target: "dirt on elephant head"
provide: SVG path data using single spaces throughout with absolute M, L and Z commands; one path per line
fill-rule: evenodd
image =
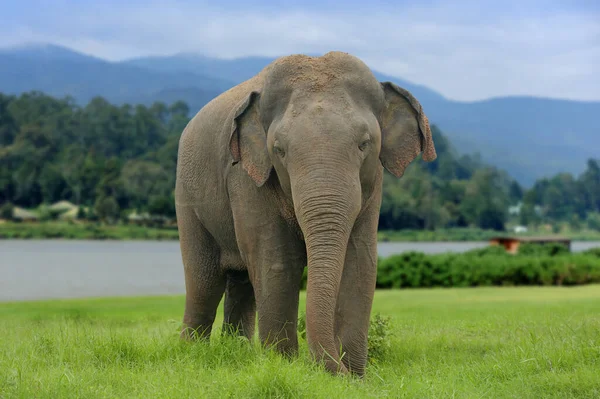
M 266 68 L 267 72 L 271 79 L 277 79 L 281 76 L 286 76 L 288 83 L 295 87 L 303 86 L 306 91 L 311 92 L 321 92 L 335 84 L 346 77 L 349 72 L 356 71 L 357 64 L 364 68 L 368 68 L 359 59 L 345 52 L 331 51 L 322 56 L 314 57 L 301 54 L 297 54 L 281 57 L 274 61 Z

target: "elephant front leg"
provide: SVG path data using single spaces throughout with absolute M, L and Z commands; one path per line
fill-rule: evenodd
M 341 347 L 342 361 L 349 371 L 360 376 L 364 375 L 368 356 L 368 333 L 370 322 L 371 309 L 375 290 L 377 266 L 377 226 L 372 216 L 357 221 L 348 243 L 344 267 L 337 301 L 335 327 L 335 335 Z
M 264 346 L 274 346 L 279 352 L 289 355 L 295 355 L 298 349 L 297 332 L 297 326 L 299 295 L 303 270 L 306 264 L 306 253 L 303 243 L 284 221 L 274 221 L 255 233 L 253 237 L 242 244 L 247 260 L 249 273 L 254 290 L 258 320 L 258 331 L 260 340 Z
M 256 307 L 257 307 L 259 336 L 263 346 L 275 346 L 280 353 L 291 356 L 296 354 L 298 350 L 297 328 L 299 296 L 302 275 L 304 264 L 302 260 L 303 254 L 300 248 L 294 248 L 287 245 L 288 251 L 271 256 L 264 257 L 257 261 L 257 273 L 255 277 Z

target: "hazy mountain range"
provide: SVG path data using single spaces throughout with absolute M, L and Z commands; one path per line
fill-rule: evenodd
M 600 116 L 600 102 L 586 102 L 528 97 L 505 97 L 473 102 L 461 102 L 448 99 L 431 89 L 374 71 L 378 79 L 393 81 L 413 93 L 421 102 L 431 122 L 439 126 L 449 137 L 458 151 L 462 153 L 479 152 L 484 160 L 506 170 L 523 184 L 529 185 L 537 178 L 563 172 L 579 173 L 584 170 L 587 158 L 600 156 L 600 128 L 597 121 Z M 231 60 L 222 60 L 191 54 L 180 54 L 171 56 L 138 58 L 121 62 L 110 62 L 54 45 L 32 45 L 0 50 L 0 93 L 19 94 L 26 91 L 37 90 L 58 97 L 70 95 L 83 105 L 95 96 L 101 96 L 114 103 L 142 103 L 148 105 L 155 101 L 172 102 L 182 100 L 189 104 L 192 114 L 221 92 L 254 75 L 273 59 L 262 57 L 250 57 Z

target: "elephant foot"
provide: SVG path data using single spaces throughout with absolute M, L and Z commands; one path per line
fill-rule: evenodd
M 343 362 L 339 361 L 337 362 L 332 359 L 330 359 L 325 361 L 325 369 L 330 373 L 333 375 L 345 375 L 349 374 L 349 372 L 347 368 L 344 364 Z
M 349 370 L 343 361 L 339 357 L 333 358 L 333 356 L 328 354 L 324 351 L 319 355 L 315 355 L 313 351 L 313 358 L 315 362 L 324 366 L 325 370 L 329 373 L 333 375 L 345 375 L 349 374 Z
M 211 325 L 208 326 L 188 324 L 184 324 L 181 330 L 180 335 L 180 339 L 186 341 L 207 341 L 210 339 L 211 331 Z
M 261 339 L 263 347 L 269 349 L 273 349 L 282 356 L 288 359 L 294 359 L 298 354 L 298 343 L 296 335 L 292 337 L 278 336 L 272 337 L 268 336 Z

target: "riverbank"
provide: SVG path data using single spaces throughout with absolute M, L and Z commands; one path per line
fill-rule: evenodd
M 176 226 L 168 227 L 147 227 L 135 225 L 104 225 L 92 223 L 50 221 L 35 223 L 24 223 L 6 222 L 0 223 L 0 239 L 48 239 L 107 240 L 176 240 L 180 237 Z M 420 230 L 380 231 L 377 238 L 381 242 L 463 242 L 486 241 L 495 236 L 502 235 L 513 235 L 513 233 L 467 228 L 457 228 L 453 229 L 444 229 L 432 231 Z M 567 231 L 559 234 L 574 241 L 600 241 L 600 232 L 594 231 L 583 231 L 577 232 Z M 520 233 L 519 236 L 550 235 L 544 231 L 531 231 L 526 233 Z
M 162 228 L 156 227 L 147 227 L 135 225 L 104 225 L 92 223 L 73 223 L 52 221 L 54 222 L 24 223 L 6 222 L 0 224 L 0 239 L 55 239 L 78 240 L 178 240 L 179 236 L 177 227 Z

